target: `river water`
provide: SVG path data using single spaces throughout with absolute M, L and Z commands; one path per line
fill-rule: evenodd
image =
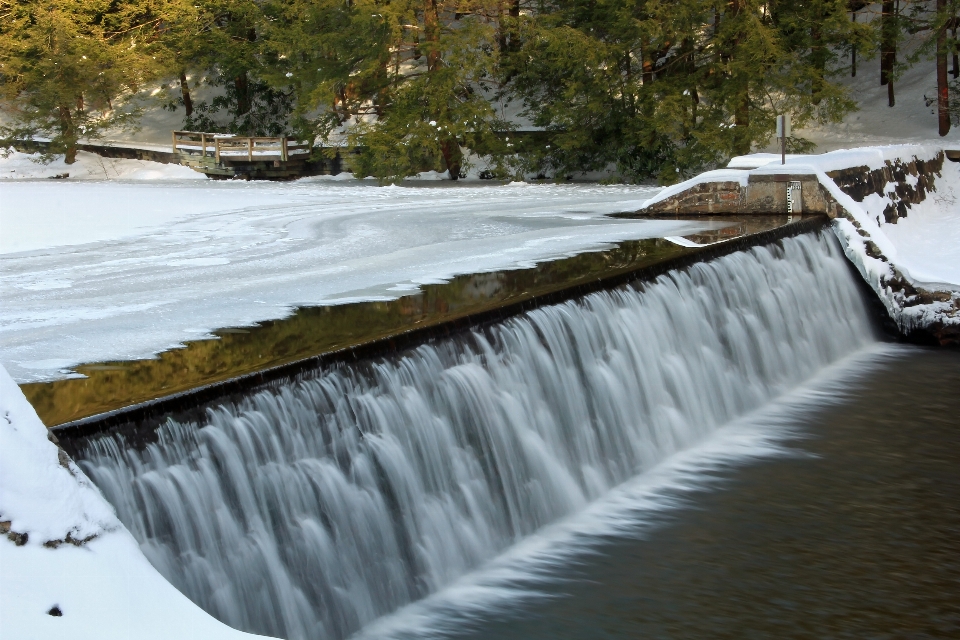
M 682 495 L 658 516 L 641 518 L 619 532 L 581 538 L 578 552 L 528 578 L 512 580 L 513 595 L 494 607 L 463 607 L 452 594 L 416 611 L 402 612 L 370 632 L 366 637 L 429 637 L 485 639 L 724 638 L 960 638 L 960 352 L 887 345 L 870 351 L 818 392 L 813 402 L 788 421 L 781 452 L 742 464 L 714 468 L 708 490 Z
M 954 444 L 960 377 L 957 356 L 878 343 L 860 288 L 831 233 L 796 237 L 676 271 L 637 288 L 628 287 L 533 311 L 461 337 L 436 341 L 386 359 L 338 367 L 231 402 L 210 406 L 201 422 L 168 420 L 152 444 L 134 448 L 115 435 L 90 442 L 79 458 L 161 574 L 213 615 L 238 628 L 292 639 L 461 637 L 502 638 L 869 636 L 895 623 L 914 636 L 913 619 L 941 632 L 956 624 L 957 456 Z

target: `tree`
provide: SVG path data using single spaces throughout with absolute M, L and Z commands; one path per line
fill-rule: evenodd
M 935 25 L 936 37 L 936 54 L 938 109 L 938 131 L 940 136 L 948 135 L 951 125 L 949 103 L 949 85 L 947 67 L 947 50 L 948 28 L 947 0 L 937 0 L 936 5 L 937 16 Z
M 806 2 L 763 2 L 756 0 L 679 0 L 667 3 L 656 0 L 554 0 L 539 13 L 522 19 L 520 51 L 511 56 L 512 90 L 522 96 L 535 123 L 554 133 L 550 149 L 538 162 L 560 176 L 578 170 L 601 169 L 613 164 L 625 180 L 640 180 L 655 176 L 665 184 L 720 162 L 731 155 L 748 153 L 753 145 L 768 141 L 778 113 L 791 113 L 798 127 L 808 122 L 837 120 L 856 106 L 833 78 L 844 65 L 839 56 L 843 44 L 870 42 L 869 27 L 848 20 L 845 3 L 834 0 L 810 0 Z M 795 139 L 791 144 L 797 151 L 805 148 L 803 141 Z
M 276 61 L 264 55 L 262 34 L 268 19 L 261 0 L 166 0 L 172 5 L 164 20 L 163 36 L 168 74 L 178 80 L 181 97 L 168 102 L 166 107 L 174 110 L 183 105 L 185 113 L 184 124 L 185 129 L 259 136 L 286 134 L 290 129 L 290 116 L 294 107 L 294 97 L 288 86 L 270 84 L 265 78 L 274 71 Z M 215 96 L 207 100 L 196 100 L 186 78 L 190 71 L 201 80 L 193 82 L 195 87 L 204 84 L 214 88 Z
M 501 4 L 500 0 L 400 0 L 389 2 L 377 0 L 294 0 L 287 2 L 276 1 L 266 7 L 268 19 L 264 46 L 276 64 L 270 81 L 276 86 L 290 85 L 298 98 L 295 116 L 303 132 L 317 137 L 332 149 L 347 143 L 361 148 L 356 164 L 358 172 L 390 182 L 426 169 L 446 170 L 456 180 L 463 168 L 462 145 L 502 157 L 505 146 L 497 134 L 510 128 L 497 114 L 489 98 L 496 86 L 499 57 Z
M 4 137 L 16 139 L 50 136 L 50 153 L 64 153 L 67 164 L 75 161 L 78 139 L 99 137 L 105 129 L 135 124 L 139 111 L 130 99 L 157 73 L 155 33 L 159 20 L 150 3 L 99 0 L 0 0 L 4 18 L 0 25 L 0 106 L 12 122 L 1 130 Z

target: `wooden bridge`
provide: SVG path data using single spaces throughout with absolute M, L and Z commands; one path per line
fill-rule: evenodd
M 180 163 L 213 178 L 233 178 L 287 180 L 309 175 L 335 174 L 348 170 L 338 152 L 333 159 L 311 158 L 312 147 L 310 143 L 292 140 L 286 137 L 258 137 L 190 131 L 172 131 L 172 151 Z

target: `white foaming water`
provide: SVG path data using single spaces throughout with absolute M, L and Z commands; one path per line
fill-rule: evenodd
M 832 236 L 824 233 L 789 239 L 668 274 L 638 290 L 627 288 L 537 310 L 461 338 L 439 342 L 369 364 L 339 368 L 211 410 L 204 425 L 169 422 L 161 429 L 159 442 L 139 452 L 113 437 L 92 442 L 82 463 L 157 568 L 186 595 L 224 622 L 245 630 L 293 639 L 345 637 L 377 618 L 450 585 L 507 550 L 534 543 L 533 533 L 576 512 L 588 517 L 600 497 L 641 495 L 614 488 L 707 439 L 724 425 L 759 408 L 874 339 L 870 322 L 844 257 Z

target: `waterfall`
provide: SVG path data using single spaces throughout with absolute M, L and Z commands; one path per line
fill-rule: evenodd
M 209 408 L 202 424 L 166 421 L 157 442 L 137 451 L 116 435 L 91 441 L 81 456 L 83 469 L 103 491 L 152 563 L 181 591 L 218 619 L 243 630 L 292 639 L 343 638 L 374 619 L 444 587 L 545 525 L 574 512 L 673 453 L 697 443 L 725 423 L 768 402 L 832 362 L 874 339 L 867 313 L 837 241 L 827 232 L 797 237 L 672 272 L 652 282 L 591 295 L 372 362 L 337 367 L 239 401 Z

